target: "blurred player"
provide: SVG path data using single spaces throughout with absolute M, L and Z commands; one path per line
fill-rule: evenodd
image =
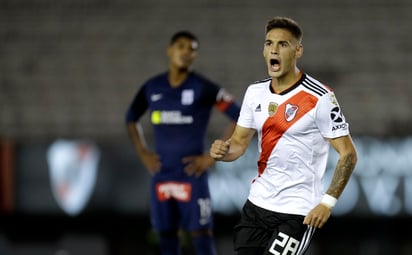
M 198 73 L 191 70 L 191 66 L 197 55 L 199 42 L 195 35 L 187 31 L 180 31 L 173 35 L 167 50 L 167 55 L 169 59 L 169 70 L 150 79 L 141 86 L 128 109 L 126 119 L 128 127 L 128 131 L 140 159 L 152 176 L 151 185 L 151 216 L 153 228 L 159 232 L 161 255 L 174 255 L 181 254 L 178 234 L 179 228 L 190 232 L 192 243 L 197 255 L 215 255 L 216 251 L 213 236 L 213 217 L 208 182 L 208 175 L 207 171 L 215 162 L 208 153 L 204 153 L 204 140 L 212 110 L 214 106 L 230 118 L 225 138 L 232 133 L 238 117 L 240 108 L 231 95 L 226 93 L 224 89 Z M 151 151 L 145 141 L 142 129 L 139 120 L 146 111 L 149 111 L 151 122 L 154 129 L 155 141 L 155 151 Z

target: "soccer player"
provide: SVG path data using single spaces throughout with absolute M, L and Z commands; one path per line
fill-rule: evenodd
M 266 35 L 263 48 L 263 54 L 270 78 L 251 84 L 245 92 L 237 125 L 230 139 L 214 141 L 210 149 L 210 155 L 217 160 L 232 161 L 243 155 L 256 131 L 257 135 L 260 155 L 257 164 L 257 175 L 252 181 L 248 198 L 244 205 L 240 221 L 235 227 L 234 247 L 239 255 L 285 254 L 292 255 L 304 254 L 307 249 L 316 228 L 321 228 L 331 215 L 331 211 L 348 182 L 357 161 L 357 154 L 349 132 L 349 126 L 345 119 L 334 93 L 330 88 L 301 70 L 297 66 L 297 60 L 303 55 L 302 30 L 298 23 L 288 17 L 277 17 L 267 22 Z M 325 194 L 323 190 L 322 178 L 325 172 L 330 144 L 338 152 L 339 157 L 332 180 Z
M 229 94 L 220 86 L 196 72 L 191 70 L 191 66 L 197 55 L 199 42 L 196 36 L 188 31 L 180 31 L 173 35 L 167 49 L 167 55 L 169 59 L 169 70 L 149 79 L 140 87 L 127 112 L 126 118 L 129 134 L 141 161 L 152 176 L 151 181 L 151 219 L 153 227 L 159 234 L 161 255 L 174 255 L 181 254 L 178 231 L 184 230 L 190 233 L 192 243 L 197 255 L 216 255 L 216 250 L 213 238 L 213 217 L 208 182 L 208 175 L 207 171 L 215 162 L 204 148 L 205 136 L 209 120 L 214 107 L 224 113 L 229 119 L 225 137 L 227 139 L 233 131 L 240 111 L 240 105 L 236 103 L 233 96 Z M 146 111 L 149 111 L 155 138 L 155 151 L 150 150 L 146 143 L 141 124 L 139 120 Z

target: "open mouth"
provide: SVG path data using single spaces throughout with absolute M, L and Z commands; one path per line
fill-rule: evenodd
M 280 70 L 280 61 L 277 59 L 270 59 L 270 65 L 271 71 L 275 72 Z
M 279 61 L 276 59 L 270 59 L 270 63 L 272 66 L 275 65 L 279 64 Z

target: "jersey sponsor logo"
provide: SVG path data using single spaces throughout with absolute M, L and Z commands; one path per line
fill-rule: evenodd
M 162 94 L 152 94 L 151 97 L 151 101 L 155 102 L 160 100 L 161 98 L 162 100 Z
M 337 123 L 341 123 L 345 120 L 344 119 L 339 107 L 334 107 L 331 111 L 331 112 L 330 116 L 333 122 Z
M 189 105 L 193 104 L 194 100 L 194 92 L 191 88 L 190 90 L 187 89 L 182 91 L 181 100 L 182 105 Z
M 278 104 L 274 102 L 270 102 L 268 106 L 268 112 L 269 116 L 273 116 L 277 110 L 278 108 Z
M 170 182 L 163 182 L 156 185 L 156 189 L 157 197 L 159 201 L 164 201 L 172 199 L 174 199 L 178 201 L 187 202 L 190 200 L 191 196 L 191 188 L 192 188 L 190 183 Z
M 332 131 L 335 131 L 339 129 L 346 129 L 348 125 L 345 123 L 337 125 L 336 125 L 332 127 Z
M 156 110 L 151 113 L 151 121 L 153 125 L 166 124 L 189 124 L 193 123 L 193 117 L 188 115 L 189 116 L 182 115 L 180 111 L 160 111 Z
M 332 127 L 332 131 L 335 131 L 339 129 L 346 129 L 348 125 L 347 124 L 345 121 L 345 119 L 339 107 L 337 106 L 331 110 L 331 112 L 330 117 L 334 124 L 336 124 Z
M 293 120 L 294 119 L 299 108 L 297 105 L 289 104 L 290 103 L 286 104 L 285 111 L 285 115 L 284 113 L 286 121 L 289 122 Z
M 282 232 L 279 232 L 277 239 L 274 240 L 269 250 L 270 253 L 276 255 L 293 255 L 297 254 L 297 251 L 299 247 L 300 242 L 296 239 Z

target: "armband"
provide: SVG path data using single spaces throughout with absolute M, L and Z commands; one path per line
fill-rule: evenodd
M 322 199 L 321 202 L 321 204 L 323 204 L 329 208 L 331 209 L 336 205 L 337 201 L 337 199 L 332 196 L 331 196 L 327 194 L 325 194 Z

